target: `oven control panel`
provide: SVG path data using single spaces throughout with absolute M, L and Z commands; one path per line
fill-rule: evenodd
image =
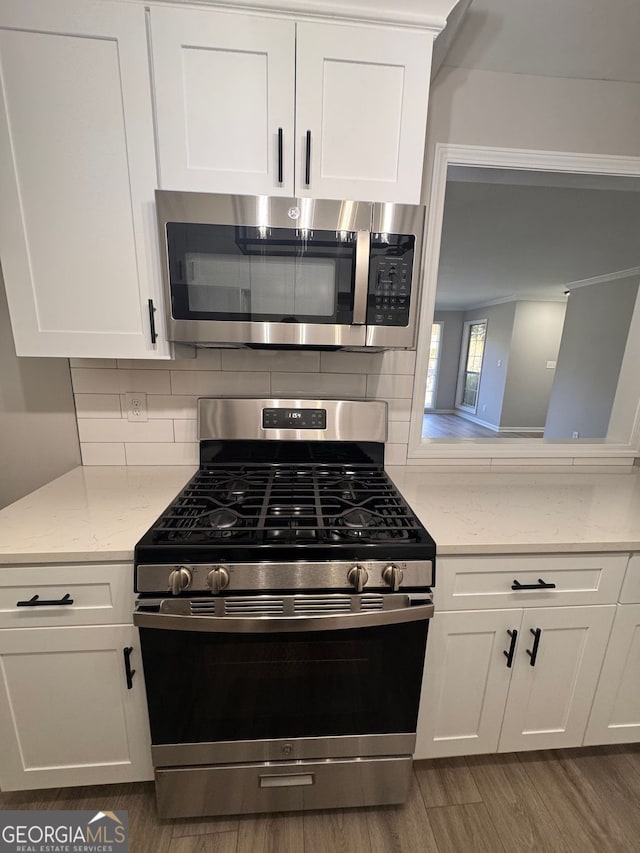
M 326 429 L 327 423 L 327 409 L 291 408 L 262 408 L 262 428 L 267 429 L 306 429 L 311 430 Z
M 285 590 L 307 592 L 315 590 L 329 590 L 361 593 L 375 590 L 385 592 L 408 591 L 422 591 L 432 586 L 435 581 L 433 560 L 398 560 L 387 561 L 368 560 L 282 563 L 270 562 L 212 564 L 208 563 L 191 563 L 184 565 L 155 565 L 141 564 L 136 566 L 136 591 L 144 593 L 169 593 L 173 595 L 190 594 L 196 592 L 223 593 L 245 592 L 262 593 L 272 590 Z

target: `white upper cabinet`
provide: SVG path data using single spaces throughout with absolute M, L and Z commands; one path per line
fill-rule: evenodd
M 420 203 L 432 45 L 432 36 L 428 33 L 299 22 L 297 26 L 296 131 L 298 150 L 296 162 L 297 188 L 300 195 L 328 198 L 348 198 L 387 202 Z
M 173 190 L 276 195 L 293 195 L 294 169 L 295 26 L 294 22 L 206 10 L 152 7 L 151 12 L 151 45 L 155 92 L 161 188 Z
M 154 209 L 156 170 L 144 7 L 135 5 L 76 2 L 72 0 L 3 0 L 0 11 L 0 255 L 18 356 L 145 357 L 168 356 L 167 342 L 151 343 L 148 299 L 153 299 L 158 309 L 157 324 L 160 332 L 160 293 Z
M 199 9 L 151 7 L 150 20 L 161 188 L 166 189 L 418 203 L 420 199 L 433 33 L 351 25 L 326 25 Z

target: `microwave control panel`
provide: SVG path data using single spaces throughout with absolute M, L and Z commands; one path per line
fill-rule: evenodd
M 385 326 L 408 326 L 415 241 L 414 235 L 374 234 L 371 241 L 368 300 L 367 307 L 367 324 Z

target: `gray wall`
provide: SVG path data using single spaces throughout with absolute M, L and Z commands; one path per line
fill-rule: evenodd
M 16 358 L 3 281 L 0 275 L 0 508 L 9 504 L 81 463 L 68 359 Z
M 631 319 L 638 291 L 637 277 L 598 284 L 576 289 L 571 294 L 568 301 L 566 317 L 545 429 L 545 439 L 570 439 L 575 430 L 581 438 L 602 438 L 606 436 Z
M 475 417 L 497 428 L 500 426 L 501 416 L 515 311 L 516 303 L 510 302 L 467 311 L 464 315 L 464 321 L 486 319 L 487 323 L 486 339 L 478 399 Z
M 434 321 L 443 323 L 440 359 L 434 408 L 439 411 L 453 411 L 455 407 L 455 400 L 462 335 L 463 321 L 463 312 L 457 311 L 435 311 Z
M 430 181 L 434 147 L 437 142 L 461 144 L 604 154 L 640 156 L 640 84 L 597 80 L 547 77 L 448 67 L 444 66 L 436 77 L 431 88 L 427 138 L 426 163 L 423 183 L 425 200 Z
M 517 301 L 500 424 L 501 428 L 544 430 L 555 370 L 546 367 L 547 361 L 557 361 L 566 309 L 566 303 L 552 302 Z

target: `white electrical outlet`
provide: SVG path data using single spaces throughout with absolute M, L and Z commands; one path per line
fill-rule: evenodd
M 546 369 L 555 369 L 556 367 L 556 361 L 554 360 L 550 360 L 546 362 Z
M 577 431 L 573 431 L 572 434 L 572 439 L 578 439 L 579 437 L 579 432 Z
M 146 393 L 138 392 L 132 392 L 125 395 L 126 410 L 128 422 L 146 422 L 148 419 L 147 404 L 147 398 Z

